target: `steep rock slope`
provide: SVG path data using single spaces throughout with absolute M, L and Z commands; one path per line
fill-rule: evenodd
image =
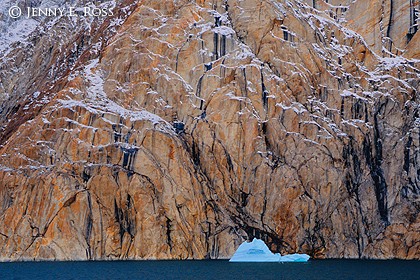
M 120 13 L 107 20 L 90 22 L 78 34 L 88 40 L 75 40 L 67 23 L 60 27 L 65 18 L 53 24 L 39 23 L 47 29 L 43 39 L 57 33 L 64 41 L 57 45 L 57 56 L 43 57 L 46 42 L 37 41 L 19 51 L 5 53 L 1 61 L 4 98 L 1 114 L 2 129 L 0 167 L 0 242 L 2 259 L 69 259 L 216 258 L 229 257 L 244 239 L 261 238 L 276 252 L 304 252 L 316 257 L 420 258 L 419 75 L 419 36 L 411 12 L 419 7 L 416 1 L 338 1 L 267 1 L 247 0 L 209 1 L 144 1 L 117 2 Z M 71 63 L 66 63 L 70 46 L 78 51 Z M 7 61 L 15 61 L 16 72 L 7 72 Z M 36 80 L 35 84 L 19 71 L 24 68 Z M 44 73 L 55 73 L 55 79 Z

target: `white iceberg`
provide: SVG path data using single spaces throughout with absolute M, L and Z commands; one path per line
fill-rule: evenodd
M 241 244 L 235 253 L 229 261 L 232 262 L 304 262 L 308 261 L 310 257 L 305 254 L 294 254 L 282 256 L 278 253 L 272 253 L 267 246 L 262 240 L 254 238 L 252 242 L 245 242 Z

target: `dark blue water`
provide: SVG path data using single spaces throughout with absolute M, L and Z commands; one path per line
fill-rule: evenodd
M 234 263 L 218 260 L 210 261 L 125 261 L 103 262 L 36 262 L 0 263 L 0 280 L 15 279 L 138 279 L 294 279 L 370 279 L 387 279 L 420 280 L 420 261 L 396 261 L 334 260 L 312 260 L 307 263 Z

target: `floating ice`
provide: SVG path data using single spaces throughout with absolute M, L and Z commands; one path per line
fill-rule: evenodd
M 287 255 L 281 256 L 279 261 L 282 262 L 306 262 L 309 260 L 310 256 L 306 254 L 291 254 Z
M 239 247 L 235 253 L 230 260 L 230 262 L 279 262 L 281 255 L 278 253 L 275 254 L 270 251 L 266 244 L 262 240 L 254 238 L 252 242 L 243 242 Z
M 262 240 L 254 238 L 252 242 L 245 242 L 241 244 L 235 253 L 230 260 L 230 262 L 304 262 L 308 261 L 310 257 L 305 254 L 294 254 L 282 256 L 278 253 L 272 253 L 267 246 Z

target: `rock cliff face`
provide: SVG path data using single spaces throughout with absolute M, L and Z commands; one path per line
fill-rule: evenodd
M 145 0 L 141 1 L 125 0 L 102 5 L 115 5 L 113 16 L 106 18 L 49 18 L 36 21 L 29 33 L 15 40 L 3 38 L 0 65 L 0 206 L 0 260 L 85 259 L 150 259 L 229 258 L 242 241 L 256 237 L 264 240 L 275 253 L 306 253 L 316 258 L 420 258 L 420 118 L 419 113 L 420 63 L 419 0 L 334 1 L 214 0 Z M 9 29 L 20 22 L 8 22 L 3 14 L 3 28 Z M 42 5 L 41 1 L 22 1 L 21 5 Z M 89 1 L 75 1 L 78 6 Z

